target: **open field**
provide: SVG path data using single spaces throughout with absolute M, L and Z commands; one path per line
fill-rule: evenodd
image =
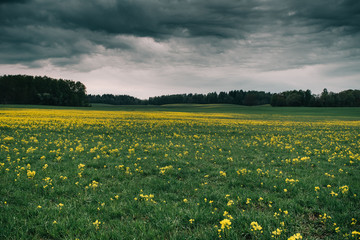
M 0 239 L 240 239 L 301 239 L 356 239 L 360 239 L 360 108 L 298 108 L 244 107 L 232 105 L 117 106 L 95 105 L 91 108 L 42 107 L 36 106 L 4 106 L 0 107 Z

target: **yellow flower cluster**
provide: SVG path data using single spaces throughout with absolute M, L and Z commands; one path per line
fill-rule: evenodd
M 173 168 L 173 166 L 171 165 L 163 167 L 160 168 L 160 174 L 164 175 L 166 171 L 174 169 Z
M 14 137 L 6 136 L 8 137 L 3 138 L 3 142 L 9 142 L 14 141 Z
M 98 182 L 94 180 L 89 184 L 89 188 L 90 187 L 94 190 L 99 186 L 99 182 Z
M 251 225 L 251 231 L 255 231 L 254 232 L 258 231 L 262 233 L 263 231 L 262 232 L 262 227 L 256 222 L 252 221 L 254 222 L 251 222 L 250 227 Z
M 346 185 L 340 187 L 339 188 L 343 194 L 347 194 L 349 191 L 349 187 Z
M 64 205 L 65 204 L 60 203 L 56 205 L 58 206 L 57 207 L 61 210 Z
M 283 230 L 282 230 L 278 228 L 274 231 L 272 231 L 272 237 L 276 237 L 280 236 Z
M 237 174 L 240 175 L 246 175 L 246 174 L 251 172 L 252 171 L 245 169 L 247 168 L 245 168 L 237 170 Z
M 100 226 L 102 223 L 101 221 L 97 220 L 93 222 L 93 224 L 96 230 L 99 230 Z
M 36 173 L 35 171 L 27 170 L 27 176 L 29 179 L 33 179 L 35 177 Z
M 321 223 L 326 223 L 327 220 L 333 218 L 325 213 L 323 215 L 319 215 L 320 220 L 321 218 Z
M 78 166 L 79 172 L 78 173 L 78 177 L 81 178 L 82 178 L 82 176 L 85 166 L 85 164 L 80 163 Z
M 360 239 L 360 232 L 358 231 L 352 231 L 351 235 L 352 235 L 353 238 L 356 238 Z
M 154 195 L 152 194 L 141 194 L 143 193 L 139 194 L 141 200 L 143 200 L 151 202 L 156 204 L 157 203 L 154 199 Z
M 45 186 L 44 184 L 43 187 L 44 189 L 48 187 L 48 186 L 52 186 L 52 179 L 50 177 L 46 177 L 42 180 L 45 182 Z
M 292 240 L 303 239 L 302 235 L 299 233 L 297 233 L 292 236 L 288 238 L 288 240 Z
M 298 182 L 300 181 L 296 179 L 297 180 L 293 179 L 286 178 L 285 181 L 285 182 L 290 184 L 291 185 Z
M 220 221 L 221 228 L 224 232 L 225 229 L 230 229 L 231 227 L 231 223 L 230 219 L 222 219 L 224 220 Z

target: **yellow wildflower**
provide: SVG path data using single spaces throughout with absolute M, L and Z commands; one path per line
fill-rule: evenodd
M 300 233 L 297 233 L 292 236 L 287 239 L 289 240 L 294 240 L 299 239 L 303 239 Z
M 262 231 L 262 227 L 256 222 L 251 222 L 250 226 L 251 224 L 251 231 L 261 231 L 262 233 L 261 229 Z
M 221 227 L 222 230 L 226 229 L 230 229 L 231 228 L 230 224 L 231 226 L 231 221 L 228 219 L 222 219 L 224 220 L 220 221 Z
M 273 237 L 278 236 L 280 236 L 282 232 L 282 230 L 278 228 L 274 231 L 272 231 L 272 233 Z
M 100 221 L 96 220 L 97 221 L 93 222 L 93 226 L 94 225 L 96 230 L 98 230 L 101 223 Z
M 27 170 L 27 175 L 29 179 L 31 179 L 35 177 L 36 173 L 35 171 Z

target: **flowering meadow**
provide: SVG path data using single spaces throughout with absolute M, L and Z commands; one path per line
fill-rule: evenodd
M 139 108 L 130 110 L 125 108 L 96 110 L 89 108 L 51 108 L 47 109 L 0 107 L 0 239 L 360 239 L 360 114 L 357 108 L 350 109 L 352 116 L 345 117 L 331 113 L 325 108 L 316 113 L 298 115 L 284 112 L 284 108 L 271 108 L 271 113 L 252 112 L 257 108 L 244 107 L 225 112 L 204 110 L 192 111 L 190 105 L 188 110 Z

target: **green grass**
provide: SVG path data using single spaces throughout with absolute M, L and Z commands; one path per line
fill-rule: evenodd
M 360 116 L 360 108 L 353 107 L 271 107 L 270 105 L 256 106 L 249 107 L 240 105 L 226 104 L 179 104 L 155 105 L 124 105 L 94 104 L 90 107 L 66 107 L 58 106 L 58 107 L 42 105 L 0 105 L 0 109 L 14 108 L 39 109 L 61 109 L 65 110 L 72 109 L 87 111 L 151 111 L 177 112 L 202 113 L 227 113 L 248 114 L 250 119 L 265 119 L 269 118 L 276 120 L 282 120 L 285 118 L 291 120 L 295 120 L 301 117 L 301 120 L 305 120 L 308 118 L 314 121 L 331 120 L 359 120 Z
M 90 108 L 51 107 L 45 106 L 16 106 L 2 105 L 0 112 L 0 239 L 218 239 L 220 234 L 222 239 L 272 239 L 272 232 L 278 229 L 282 232 L 276 239 L 287 239 L 299 232 L 304 239 L 355 239 L 360 228 L 360 180 L 359 167 L 360 125 L 358 108 L 273 108 L 268 106 L 248 107 L 233 105 L 189 105 L 133 106 L 94 105 Z M 225 219 L 231 220 L 231 228 L 222 230 L 220 222 Z M 251 231 L 251 222 L 256 222 L 263 228 L 258 231 Z M 332 218 L 324 218 L 325 213 Z M 31 171 L 36 171 L 32 178 Z

